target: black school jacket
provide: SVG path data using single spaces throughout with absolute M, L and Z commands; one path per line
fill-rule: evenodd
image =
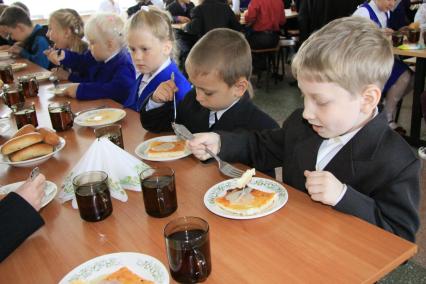
M 333 207 L 337 210 L 356 216 L 410 241 L 414 241 L 416 232 L 419 226 L 418 208 L 420 195 L 420 162 L 407 143 L 395 132 L 388 127 L 385 115 L 381 113 L 369 122 L 345 145 L 323 170 L 331 172 L 334 176 L 348 187 L 346 193 L 340 202 Z M 283 166 L 283 181 L 299 190 L 306 192 L 304 170 L 315 170 L 316 157 L 323 139 L 313 131 L 310 125 L 302 117 L 302 110 L 297 110 L 287 119 L 282 128 L 260 132 L 248 133 L 220 133 L 222 145 L 220 155 L 224 160 L 233 162 L 237 161 L 248 164 L 253 164 L 258 170 Z
M 196 99 L 196 93 L 193 88 L 185 97 L 177 107 L 177 117 L 176 122 L 184 125 L 193 133 L 221 130 L 230 131 L 242 129 L 251 130 L 257 130 L 278 128 L 278 124 L 267 114 L 262 111 L 253 104 L 248 93 L 245 93 L 241 99 L 223 114 L 216 124 L 209 128 L 209 120 L 210 110 L 200 105 Z M 143 127 L 152 132 L 168 132 L 172 131 L 171 123 L 173 118 L 173 103 L 169 102 L 159 108 L 147 111 L 145 106 L 142 107 L 140 119 Z

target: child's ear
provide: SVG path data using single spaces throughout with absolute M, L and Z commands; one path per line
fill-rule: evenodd
M 362 99 L 362 103 L 361 108 L 362 112 L 369 114 L 376 108 L 380 101 L 381 95 L 381 90 L 377 85 L 371 84 L 366 87 L 361 94 Z
M 173 45 L 171 41 L 167 40 L 165 42 L 164 40 L 163 47 L 163 54 L 166 56 L 170 56 L 172 52 Z
M 240 77 L 237 81 L 233 86 L 234 92 L 233 90 L 233 95 L 237 98 L 238 98 L 242 97 L 247 90 L 249 85 L 249 84 L 248 80 L 244 77 Z

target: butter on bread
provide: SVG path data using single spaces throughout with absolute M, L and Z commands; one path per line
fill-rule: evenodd
M 184 154 L 185 153 L 186 145 L 186 141 L 182 140 L 177 140 L 179 141 L 155 141 L 151 142 L 145 151 L 145 153 L 148 157 L 165 158 L 170 158 L 180 156 Z
M 27 147 L 40 142 L 43 140 L 43 136 L 40 133 L 34 132 L 30 133 L 28 133 L 11 139 L 6 142 L 2 147 L 0 152 L 4 155 L 8 155 Z
M 27 147 L 11 154 L 9 158 L 12 162 L 16 162 L 23 161 L 39 157 L 44 156 L 53 152 L 54 151 L 54 147 L 52 145 L 44 143 L 39 143 Z
M 250 181 L 252 177 L 256 174 L 254 167 L 253 169 L 246 170 L 243 174 L 238 180 L 237 178 L 237 188 L 242 188 L 246 187 L 246 186 Z

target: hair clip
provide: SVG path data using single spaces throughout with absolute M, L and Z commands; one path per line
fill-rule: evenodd
M 79 33 L 79 29 L 77 28 L 75 28 L 74 31 L 75 34 L 78 34 Z

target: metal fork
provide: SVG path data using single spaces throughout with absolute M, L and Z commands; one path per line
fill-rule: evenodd
M 244 171 L 241 170 L 224 161 L 221 159 L 215 154 L 207 148 L 204 150 L 213 157 L 218 163 L 219 170 L 225 175 L 230 177 L 237 178 L 241 177 L 244 172 Z M 175 123 L 173 121 L 172 126 L 174 130 L 174 131 L 178 138 L 185 140 L 191 140 L 195 137 L 194 136 L 184 125 Z

